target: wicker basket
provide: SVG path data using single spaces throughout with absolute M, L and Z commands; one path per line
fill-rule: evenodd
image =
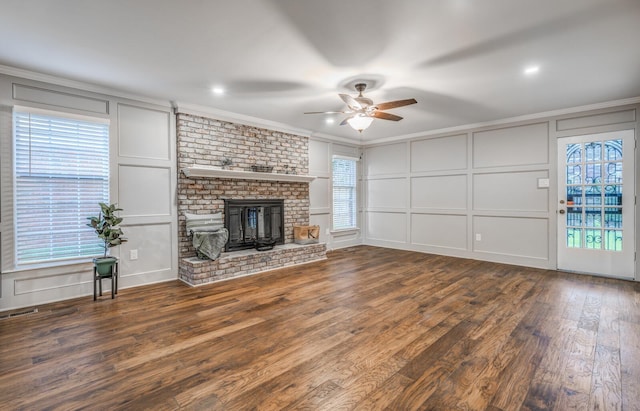
M 297 244 L 314 244 L 319 242 L 320 226 L 316 225 L 310 226 L 294 226 L 294 242 Z

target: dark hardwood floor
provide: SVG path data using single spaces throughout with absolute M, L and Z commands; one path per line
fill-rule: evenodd
M 178 281 L 122 290 L 114 301 L 108 296 L 94 303 L 90 297 L 40 306 L 37 313 L 0 320 L 0 409 L 5 410 L 81 409 L 128 410 L 220 409 L 229 410 L 372 410 L 383 409 L 482 410 L 555 409 L 640 410 L 640 284 L 564 273 L 364 246 L 331 252 L 328 260 L 191 289 Z

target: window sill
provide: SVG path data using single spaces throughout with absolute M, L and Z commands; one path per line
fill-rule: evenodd
M 352 228 L 336 230 L 332 230 L 331 229 L 330 234 L 335 237 L 345 236 L 349 235 L 358 234 L 360 230 L 360 228 L 356 227 Z

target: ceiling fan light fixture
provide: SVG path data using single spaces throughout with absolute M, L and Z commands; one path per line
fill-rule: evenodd
M 357 114 L 346 121 L 354 130 L 361 132 L 369 127 L 373 121 L 373 117 L 370 117 L 363 114 Z

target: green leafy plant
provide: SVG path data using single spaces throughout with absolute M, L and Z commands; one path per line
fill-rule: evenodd
M 119 245 L 127 241 L 121 228 L 117 227 L 123 220 L 123 219 L 115 215 L 115 213 L 122 210 L 114 204 L 108 205 L 104 203 L 99 203 L 101 210 L 97 217 L 87 217 L 90 222 L 86 225 L 93 228 L 98 236 L 104 242 L 104 257 L 106 257 L 109 248 Z

